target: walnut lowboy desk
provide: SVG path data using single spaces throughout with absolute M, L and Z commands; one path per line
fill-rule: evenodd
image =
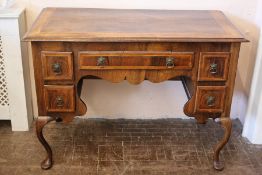
M 224 136 L 214 148 L 214 168 L 221 171 L 224 166 L 219 160 L 219 154 L 221 150 L 228 141 L 231 133 L 231 121 L 229 117 L 240 46 L 241 42 L 247 41 L 220 11 L 181 11 L 159 10 L 123 10 L 101 9 L 53 8 L 45 8 L 26 35 L 24 41 L 31 41 L 39 116 L 36 122 L 36 129 L 37 137 L 47 152 L 47 156 L 41 164 L 42 169 L 49 169 L 52 165 L 52 152 L 42 133 L 43 127 L 49 122 L 54 120 L 58 121 L 69 122 L 76 116 L 84 115 L 88 109 L 80 97 L 83 78 L 100 78 L 116 83 L 126 80 L 132 84 L 138 84 L 145 80 L 157 83 L 169 80 L 181 80 L 184 86 L 189 101 L 184 105 L 184 112 L 187 116 L 196 118 L 197 122 L 204 124 L 208 118 L 219 119 L 225 131 Z

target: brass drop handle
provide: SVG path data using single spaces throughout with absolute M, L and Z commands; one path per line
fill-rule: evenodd
M 210 65 L 210 69 L 209 70 L 211 74 L 217 74 L 217 69 L 218 65 L 215 63 L 213 63 Z
M 166 60 L 166 64 L 167 68 L 173 68 L 175 66 L 174 61 L 175 59 L 172 57 L 167 57 Z
M 63 107 L 64 105 L 64 100 L 62 96 L 58 96 L 57 98 L 56 96 L 56 106 L 59 107 Z
M 57 74 L 61 74 L 62 72 L 62 68 L 61 63 L 54 63 L 52 66 L 52 68 L 53 72 Z
M 215 105 L 215 97 L 213 96 L 208 96 L 207 99 L 207 106 L 212 107 Z
M 97 60 L 97 66 L 104 66 L 106 63 L 106 58 L 101 56 L 101 58 L 100 56 Z

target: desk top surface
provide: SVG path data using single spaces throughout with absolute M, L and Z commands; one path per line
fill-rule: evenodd
M 33 25 L 24 38 L 27 41 L 68 41 L 107 42 L 149 42 L 153 41 L 174 42 L 241 42 L 246 41 L 243 36 L 231 23 L 221 11 L 203 11 L 173 10 L 142 10 L 112 9 L 98 9 L 76 8 L 45 8 L 41 13 Z

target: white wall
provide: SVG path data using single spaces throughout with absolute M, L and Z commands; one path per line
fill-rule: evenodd
M 199 1 L 191 0 L 108 0 L 44 0 L 17 0 L 18 5 L 22 5 L 27 7 L 27 12 L 28 26 L 30 26 L 41 10 L 42 8 L 50 6 L 69 7 L 105 8 L 125 8 L 148 9 L 209 9 L 222 10 L 230 19 L 242 32 L 251 42 L 242 45 L 237 75 L 235 94 L 233 100 L 231 118 L 239 117 L 243 123 L 245 114 L 253 70 L 259 30 L 255 22 L 255 18 L 257 11 L 256 7 L 259 0 L 203 0 Z M 87 116 L 95 116 L 124 117 L 141 117 L 145 118 L 168 117 L 179 117 L 183 116 L 181 108 L 185 101 L 185 97 L 181 96 L 181 85 L 174 82 L 163 83 L 156 86 L 146 82 L 136 87 L 125 83 L 117 85 L 110 85 L 106 82 L 94 81 L 87 81 L 83 90 L 85 91 L 87 103 L 89 111 Z M 107 104 L 112 103 L 108 106 L 115 106 L 115 108 L 96 106 L 100 104 Z M 163 100 L 169 102 L 164 104 Z M 123 100 L 123 96 L 128 100 Z M 36 108 L 36 102 L 34 107 Z
M 154 84 L 148 81 L 145 81 L 139 85 L 132 85 L 127 82 L 125 82 L 114 84 L 107 81 L 95 80 L 87 80 L 84 84 L 83 98 L 87 105 L 88 111 L 88 117 L 98 117 L 96 116 L 111 118 L 140 118 L 181 117 L 185 116 L 183 113 L 183 105 L 186 103 L 187 99 L 182 86 L 180 82 L 176 81 L 176 82 L 167 81 L 160 83 Z

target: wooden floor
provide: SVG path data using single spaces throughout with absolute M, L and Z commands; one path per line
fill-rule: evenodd
M 29 132 L 12 132 L 9 121 L 0 121 L 0 174 L 15 175 L 39 175 L 43 174 L 54 175 L 76 175 L 80 174 L 87 175 L 91 174 L 108 175 L 146 175 L 211 175 L 215 174 L 244 175 L 262 174 L 262 146 L 250 144 L 248 141 L 241 137 L 242 126 L 238 120 L 233 121 L 233 131 L 232 136 L 229 142 L 222 152 L 222 158 L 226 163 L 224 171 L 220 172 L 213 170 L 212 165 L 212 147 L 215 143 L 223 134 L 223 130 L 211 120 L 205 125 L 197 125 L 194 120 L 167 119 L 153 120 L 121 120 L 85 119 L 75 119 L 73 123 L 66 125 L 59 123 L 50 123 L 44 130 L 46 137 L 53 149 L 54 153 L 54 165 L 52 169 L 45 171 L 41 170 L 39 164 L 45 155 L 44 150 L 36 138 L 33 127 Z

